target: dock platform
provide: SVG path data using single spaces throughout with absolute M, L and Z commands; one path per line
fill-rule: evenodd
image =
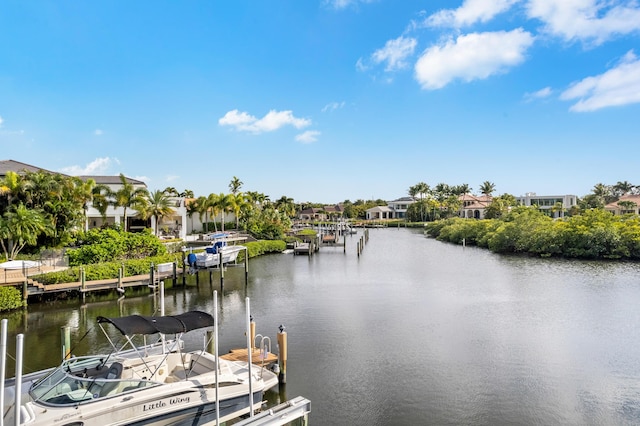
M 278 361 L 278 355 L 268 352 L 265 357 L 263 352 L 258 348 L 253 348 L 251 354 L 252 360 L 252 364 L 261 365 L 267 365 L 279 362 Z M 241 361 L 248 362 L 248 350 L 245 348 L 231 350 L 228 354 L 220 355 L 220 358 L 231 361 Z

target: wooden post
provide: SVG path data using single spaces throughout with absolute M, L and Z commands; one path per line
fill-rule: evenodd
M 23 283 L 22 294 L 23 292 L 23 306 L 26 307 L 28 300 L 28 282 L 26 276 Z
M 177 283 L 177 261 L 174 261 L 173 264 L 173 281 L 172 283 L 173 287 L 176 287 Z
M 121 266 L 118 271 L 118 282 L 117 287 L 121 289 L 123 284 L 122 280 L 123 278 L 123 269 Z
M 287 334 L 283 325 L 279 325 L 279 332 L 277 335 L 277 339 L 279 351 L 278 357 L 279 371 L 280 369 L 279 376 L 280 383 L 286 383 L 286 374 L 287 352 Z
M 61 329 L 62 354 L 62 359 L 66 360 L 71 358 L 70 336 L 70 332 L 71 328 L 68 326 L 62 326 Z

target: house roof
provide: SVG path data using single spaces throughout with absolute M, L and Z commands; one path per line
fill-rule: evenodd
M 107 176 L 87 175 L 77 176 L 84 181 L 86 181 L 89 179 L 93 179 L 97 184 L 110 185 L 116 185 L 121 184 L 120 176 Z M 131 184 L 136 185 L 142 185 L 146 186 L 145 182 L 127 177 L 125 177 L 126 181 Z
M 387 206 L 376 206 L 366 210 L 366 212 L 372 212 L 376 211 L 383 212 L 391 212 L 394 210 Z
M 605 207 L 605 209 L 613 209 L 613 210 L 622 208 L 618 205 L 618 202 L 623 201 L 628 201 L 635 202 L 639 207 L 640 205 L 640 195 L 631 194 L 628 194 L 621 196 L 618 200 L 608 204 Z
M 413 197 L 402 197 L 400 198 L 399 198 L 390 202 L 391 203 L 412 203 L 416 201 Z
M 51 171 L 38 167 L 17 161 L 9 159 L 10 160 L 0 160 L 0 176 L 6 176 L 7 172 L 11 171 L 15 172 L 19 174 L 24 174 L 25 171 L 30 172 L 34 172 L 43 171 L 48 173 L 57 174 L 61 173 Z

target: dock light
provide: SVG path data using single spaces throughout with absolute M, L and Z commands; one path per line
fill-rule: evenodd
M 281 333 L 284 332 L 284 331 L 286 327 L 282 324 L 278 326 L 278 328 Z

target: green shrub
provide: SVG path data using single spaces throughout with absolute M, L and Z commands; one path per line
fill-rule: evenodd
M 148 230 L 138 233 L 125 232 L 113 229 L 101 229 L 95 228 L 79 235 L 77 242 L 79 248 L 67 250 L 70 266 L 75 266 L 131 259 L 138 259 L 166 254 L 167 250 L 164 244 Z
M 22 295 L 21 291 L 14 287 L 9 286 L 0 287 L 0 311 L 7 311 L 20 308 L 27 305 L 22 299 Z

